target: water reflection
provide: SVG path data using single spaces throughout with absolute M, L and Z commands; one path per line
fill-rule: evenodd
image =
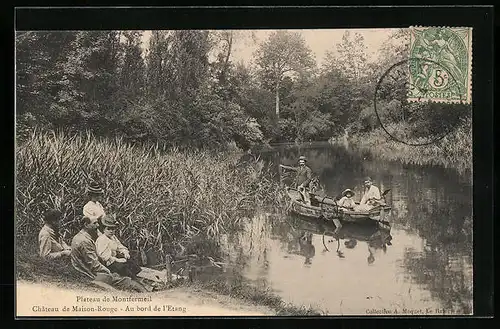
M 385 254 L 388 246 L 392 245 L 392 236 L 390 233 L 390 227 L 382 227 L 378 225 L 361 225 L 349 223 L 345 223 L 340 230 L 336 230 L 334 225 L 302 219 L 294 219 L 291 217 L 286 220 L 295 234 L 288 232 L 286 235 L 288 242 L 287 252 L 303 255 L 305 258 L 305 264 L 311 264 L 311 260 L 315 253 L 315 246 L 312 244 L 313 234 L 321 235 L 322 247 L 322 253 L 331 251 L 336 253 L 339 258 L 346 258 L 344 248 L 353 250 L 358 245 L 358 241 L 366 242 L 368 254 L 367 259 L 367 264 L 372 264 L 375 260 L 375 256 L 381 249 Z M 284 235 L 279 233 L 274 235 L 274 238 L 281 239 Z M 291 222 L 296 226 L 294 229 Z M 327 247 L 332 244 L 334 246 Z
M 389 230 L 373 226 L 346 225 L 338 232 L 324 223 L 309 222 L 290 217 L 284 219 L 262 214 L 252 220 L 243 232 L 238 232 L 227 245 L 229 259 L 236 269 L 229 274 L 228 279 L 249 280 L 263 287 L 270 287 L 287 301 L 299 304 L 314 305 L 333 314 L 366 314 L 367 310 L 386 308 L 400 312 L 404 309 L 433 309 L 455 314 L 469 314 L 472 310 L 472 190 L 470 181 L 451 170 L 435 167 L 406 165 L 374 159 L 365 154 L 353 152 L 342 148 L 321 145 L 302 149 L 283 147 L 275 151 L 262 154 L 267 163 L 278 171 L 278 164 L 294 165 L 299 155 L 305 155 L 309 160 L 309 165 L 319 177 L 328 195 L 336 195 L 346 188 L 354 189 L 357 197 L 361 196 L 363 176 L 370 176 L 381 190 L 391 189 L 386 200 L 392 207 L 390 220 L 392 224 Z
M 451 313 L 468 314 L 472 313 L 472 260 L 465 257 L 456 256 L 453 251 L 453 246 L 444 249 L 438 250 L 426 245 L 423 252 L 418 253 L 413 250 L 406 250 L 405 256 L 403 262 L 403 266 L 408 269 L 412 279 L 416 282 L 425 286 L 430 291 L 433 296 L 437 298 L 442 302 L 442 306 L 446 311 Z

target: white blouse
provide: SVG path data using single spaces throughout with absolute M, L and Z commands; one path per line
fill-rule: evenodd
M 115 234 L 110 238 L 104 234 L 100 234 L 96 241 L 96 248 L 99 259 L 102 261 L 108 266 L 115 262 L 117 257 L 118 252 L 125 257 L 130 255 L 128 250 L 118 239 Z
M 92 201 L 89 201 L 83 208 L 83 215 L 89 218 L 94 220 L 99 218 L 100 217 L 105 215 L 105 212 L 102 205 L 97 201 L 96 202 Z

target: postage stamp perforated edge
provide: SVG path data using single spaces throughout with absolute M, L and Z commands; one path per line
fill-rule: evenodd
M 467 78 L 467 87 L 466 85 L 467 92 L 466 99 L 457 99 L 438 98 L 426 97 L 408 97 L 407 100 L 409 102 L 417 102 L 448 103 L 452 104 L 455 103 L 463 103 L 470 104 L 472 101 L 472 74 L 473 64 L 472 66 L 473 54 L 472 40 L 473 38 L 473 28 L 465 26 L 430 26 L 417 25 L 413 26 L 409 26 L 410 37 L 409 52 L 408 54 L 411 58 L 411 54 L 410 52 L 413 41 L 411 37 L 411 33 L 412 29 L 437 28 L 460 29 L 469 29 L 469 36 L 467 46 L 468 71 Z M 411 80 L 411 74 L 407 78 Z

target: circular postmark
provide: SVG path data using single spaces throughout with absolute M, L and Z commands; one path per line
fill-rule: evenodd
M 464 106 L 463 99 L 460 98 L 460 103 L 447 104 L 442 102 L 438 103 L 429 101 L 435 97 L 433 93 L 440 92 L 460 91 L 460 84 L 447 67 L 431 59 L 417 58 L 409 58 L 396 63 L 387 69 L 378 81 L 374 95 L 374 108 L 377 120 L 386 134 L 394 140 L 410 146 L 420 146 L 432 144 L 440 140 L 452 131 L 459 119 L 460 111 L 455 110 L 460 106 Z M 461 91 L 457 93 L 458 95 L 462 95 Z

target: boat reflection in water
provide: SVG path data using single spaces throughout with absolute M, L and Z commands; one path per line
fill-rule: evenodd
M 312 239 L 313 235 L 311 232 L 305 231 L 299 231 L 297 232 L 289 233 L 288 238 L 287 252 L 291 254 L 295 254 L 297 255 L 304 256 L 304 264 L 309 265 L 312 263 L 312 259 L 315 255 L 315 247 L 312 243 Z
M 376 223 L 367 223 L 363 224 L 353 223 L 345 223 L 339 230 L 331 223 L 301 218 L 290 217 L 284 224 L 291 226 L 286 235 L 288 241 L 287 246 L 287 253 L 304 256 L 304 264 L 308 265 L 312 264 L 312 259 L 315 255 L 316 249 L 312 242 L 313 238 L 313 234 L 321 235 L 324 249 L 323 252 L 336 252 L 339 258 L 345 258 L 344 249 L 353 249 L 357 247 L 359 241 L 366 242 L 367 248 L 367 263 L 372 265 L 375 261 L 375 255 L 380 251 L 386 253 L 388 246 L 392 245 L 391 227 L 388 225 L 380 225 Z

